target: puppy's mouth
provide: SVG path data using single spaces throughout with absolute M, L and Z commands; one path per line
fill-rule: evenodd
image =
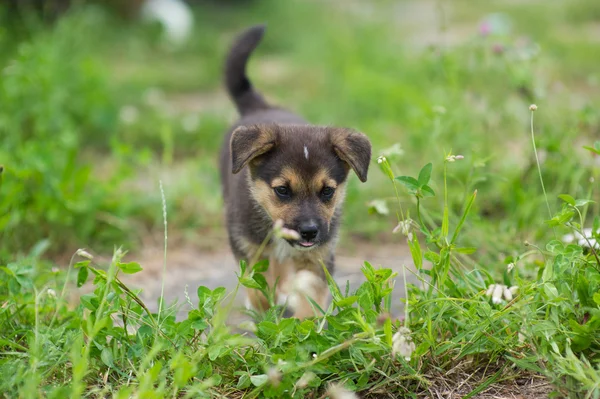
M 292 240 L 286 240 L 292 247 L 302 251 L 311 250 L 317 247 L 318 247 L 319 243 L 316 241 L 293 240 Z

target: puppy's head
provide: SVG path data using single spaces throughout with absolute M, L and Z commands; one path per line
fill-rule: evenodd
M 298 231 L 301 237 L 299 241 L 287 241 L 297 249 L 311 249 L 329 241 L 333 235 L 332 223 L 336 222 L 345 195 L 345 183 L 350 169 L 354 170 L 361 181 L 366 182 L 371 153 L 371 144 L 364 134 L 349 129 L 300 125 L 253 125 L 239 127 L 232 133 L 231 146 L 232 170 L 234 174 L 240 172 L 245 166 L 249 167 L 250 190 L 253 197 L 273 221 L 280 219 L 284 221 L 284 227 Z

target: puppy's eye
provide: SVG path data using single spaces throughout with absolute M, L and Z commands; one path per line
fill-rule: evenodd
M 321 196 L 323 200 L 327 200 L 331 199 L 335 191 L 335 189 L 331 187 L 324 187 L 321 192 Z
M 291 196 L 291 192 L 288 187 L 284 186 L 279 186 L 274 188 L 275 193 L 281 198 L 287 199 L 288 198 Z

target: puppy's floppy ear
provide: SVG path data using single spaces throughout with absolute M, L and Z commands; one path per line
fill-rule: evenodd
M 276 143 L 276 134 L 271 127 L 262 125 L 252 125 L 250 126 L 241 126 L 233 131 L 230 141 L 230 149 L 232 164 L 232 172 L 236 174 L 253 159 L 265 153 L 273 148 Z
M 371 157 L 371 144 L 366 135 L 351 129 L 341 128 L 330 128 L 330 137 L 335 153 L 352 168 L 362 182 L 367 181 L 367 175 Z

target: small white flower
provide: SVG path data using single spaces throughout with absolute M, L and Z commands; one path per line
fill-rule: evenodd
M 464 156 L 462 155 L 450 155 L 446 157 L 446 161 L 449 162 L 455 162 L 456 160 L 460 160 L 464 159 Z
M 395 357 L 398 355 L 402 356 L 406 361 L 409 361 L 413 352 L 415 351 L 416 347 L 413 341 L 412 342 L 411 331 L 405 327 L 401 327 L 392 338 L 392 356 Z
M 284 224 L 283 220 L 279 219 L 277 219 L 274 224 L 273 227 L 274 230 L 281 230 L 279 229 L 283 228 Z
M 339 384 L 331 384 L 327 391 L 327 395 L 332 399 L 359 399 L 359 397 L 353 392 L 347 389 Z
M 282 228 L 279 233 L 279 237 L 289 240 L 300 240 L 301 236 L 300 235 L 297 231 L 290 229 L 286 228 Z
M 507 270 L 509 273 L 514 269 L 515 265 L 515 264 L 516 263 L 512 262 L 507 265 Z
M 381 155 L 385 157 L 396 157 L 404 155 L 404 151 L 399 143 L 395 143 L 390 147 L 382 150 Z
M 47 295 L 52 298 L 56 298 L 56 291 L 54 289 L 48 288 L 47 291 Z
M 87 258 L 87 259 L 91 260 L 93 259 L 93 255 L 92 255 L 84 249 L 78 249 L 75 254 L 81 257 Z
M 274 388 L 278 387 L 281 381 L 282 375 L 282 373 L 277 369 L 273 367 L 271 367 L 268 371 L 267 373 L 268 379 L 270 383 Z
M 529 110 L 532 111 L 532 112 L 537 110 L 537 106 L 536 104 L 532 104 L 529 106 Z
M 486 292 L 486 296 L 491 298 L 493 304 L 499 304 L 505 301 L 511 301 L 518 291 L 518 286 L 509 287 L 505 285 L 499 284 L 491 284 L 488 288 Z
M 409 218 L 399 222 L 397 226 L 393 229 L 392 233 L 396 234 L 396 233 L 400 232 L 407 237 L 410 233 L 410 229 L 412 221 L 410 218 Z
M 52 273 L 56 273 L 55 274 L 59 272 L 59 268 L 57 267 L 52 267 L 51 269 Z
M 127 125 L 130 125 L 134 123 L 138 120 L 139 114 L 138 110 L 136 107 L 129 105 L 125 105 L 127 106 L 122 107 L 119 114 L 119 117 L 122 122 Z
M 163 93 L 160 89 L 154 88 L 149 88 L 149 89 L 145 91 L 144 95 L 143 95 L 145 103 L 149 105 L 154 107 L 158 107 L 163 104 L 164 97 Z
M 301 238 L 299 233 L 297 231 L 283 227 L 285 223 L 279 218 L 274 224 L 273 229 L 274 235 L 277 237 L 289 240 L 298 240 Z
M 386 161 L 386 157 L 384 156 L 379 156 L 377 159 L 378 164 L 381 164 Z
M 573 243 L 576 239 L 579 246 L 589 248 L 590 246 L 597 249 L 600 249 L 600 244 L 596 241 L 593 237 L 592 239 L 593 233 L 591 228 L 584 228 L 582 234 L 578 232 L 574 232 L 574 234 L 567 234 L 562 237 L 563 242 L 568 243 Z M 599 230 L 596 234 L 600 234 Z
M 304 373 L 300 379 L 295 384 L 297 388 L 302 389 L 306 388 L 310 382 L 314 379 L 316 375 L 312 372 L 309 371 Z

